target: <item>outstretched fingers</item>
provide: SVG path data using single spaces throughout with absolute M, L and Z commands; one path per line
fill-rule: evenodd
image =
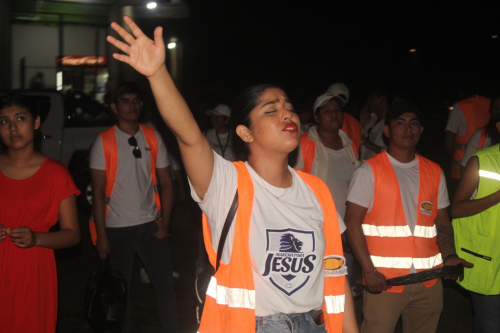
M 112 44 L 119 49 L 125 53 L 128 54 L 130 53 L 130 46 L 127 44 L 123 42 L 118 40 L 112 36 L 107 36 L 107 41 Z
M 138 38 L 144 34 L 142 31 L 129 16 L 124 16 L 124 20 L 125 22 L 128 26 L 135 37 Z
M 115 22 L 113 22 L 112 21 L 111 26 L 126 42 L 130 45 L 135 41 L 135 38 L 121 26 Z
M 154 33 L 154 42 L 157 47 L 161 49 L 165 49 L 164 41 L 163 38 L 162 34 L 163 28 L 159 26 L 155 28 Z

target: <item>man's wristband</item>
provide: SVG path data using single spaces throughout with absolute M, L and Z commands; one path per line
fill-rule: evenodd
M 362 274 L 363 277 L 367 274 L 375 272 L 377 272 L 376 268 L 373 269 L 373 270 L 366 272 L 363 271 Z
M 458 256 L 455 252 L 455 254 L 450 254 L 443 259 L 443 266 L 444 266 L 447 260 L 451 258 L 456 257 L 458 258 Z

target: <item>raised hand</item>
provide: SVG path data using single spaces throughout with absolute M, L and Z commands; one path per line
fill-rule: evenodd
M 136 70 L 147 77 L 155 76 L 161 69 L 166 69 L 165 64 L 165 47 L 162 35 L 162 27 L 157 27 L 154 32 L 154 41 L 146 36 L 130 17 L 126 16 L 123 19 L 130 29 L 133 35 L 129 33 L 117 23 L 113 22 L 111 26 L 123 39 L 125 42 L 120 41 L 111 36 L 107 36 L 107 41 L 125 53 L 126 54 L 113 53 L 113 57 L 118 60 L 127 63 Z

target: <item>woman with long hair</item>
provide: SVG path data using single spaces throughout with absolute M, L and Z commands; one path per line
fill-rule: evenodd
M 60 163 L 39 153 L 34 149 L 35 133 L 40 126 L 39 104 L 36 98 L 15 94 L 0 95 L 0 137 L 4 148 L 0 156 L 0 286 L 0 327 L 3 332 L 55 332 L 57 316 L 57 277 L 53 249 L 59 249 L 75 245 L 79 242 L 80 236 L 76 206 L 76 197 L 79 193 L 67 169 Z M 59 219 L 60 231 L 49 232 L 49 230 Z
M 358 332 L 348 282 L 345 278 L 346 270 L 335 206 L 326 185 L 314 176 L 296 172 L 288 166 L 288 154 L 298 146 L 300 123 L 286 94 L 280 88 L 270 85 L 259 85 L 248 88 L 237 98 L 232 108 L 231 125 L 248 154 L 247 161 L 231 163 L 214 153 L 165 67 L 165 49 L 161 26 L 154 30 L 154 41 L 148 38 L 128 16 L 125 21 L 131 30 L 132 35 L 116 23 L 110 25 L 125 41 L 124 43 L 109 35 L 107 40 L 126 54 L 113 54 L 114 58 L 129 64 L 148 78 L 161 115 L 178 140 L 182 157 L 192 188 L 192 194 L 204 212 L 204 237 L 211 264 L 215 267 L 217 247 L 226 216 L 235 197 L 238 201 L 238 208 L 226 240 L 219 269 L 212 278 L 208 290 L 199 332 L 324 332 Z

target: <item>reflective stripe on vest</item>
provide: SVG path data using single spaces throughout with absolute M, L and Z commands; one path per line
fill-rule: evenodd
M 408 225 L 404 226 L 379 226 L 364 224 L 362 224 L 363 232 L 365 236 L 392 237 L 411 237 L 412 235 L 411 231 Z M 416 225 L 413 236 L 418 237 L 428 238 L 432 238 L 437 236 L 437 230 L 436 226 L 429 227 Z
M 200 333 L 222 333 L 226 332 L 255 333 L 255 292 L 252 267 L 249 250 L 249 233 L 254 195 L 253 183 L 247 168 L 243 162 L 233 162 L 238 173 L 237 184 L 239 204 L 234 223 L 234 239 L 230 262 L 222 263 L 210 282 L 199 330 Z M 324 256 L 343 254 L 339 228 L 335 206 L 328 189 L 325 184 L 316 177 L 298 171 L 298 174 L 313 192 L 319 202 L 322 209 L 324 218 L 323 229 L 326 241 L 326 246 Z M 344 292 L 345 276 L 328 276 L 324 274 L 324 296 L 323 309 L 325 321 L 325 329 L 330 332 L 340 332 L 342 327 L 345 298 Z M 212 242 L 211 232 L 206 216 L 203 214 L 203 232 L 206 249 L 211 263 L 215 268 L 216 254 Z
M 255 309 L 255 290 L 250 290 L 239 288 L 230 288 L 219 285 L 217 285 L 217 279 L 214 277 L 212 277 L 209 284 L 206 294 L 211 297 L 215 299 L 217 304 L 226 305 L 229 307 L 240 308 Z
M 375 267 L 395 268 L 400 269 L 410 269 L 412 264 L 414 265 L 415 269 L 419 269 L 426 270 L 434 268 L 438 265 L 442 264 L 442 257 L 440 253 L 434 256 L 426 258 L 398 257 L 387 257 L 375 256 L 371 255 L 370 257 Z
M 498 180 L 500 181 L 500 175 L 496 173 L 487 171 L 485 170 L 480 170 L 479 172 L 479 176 L 485 178 L 491 179 Z
M 365 235 L 366 243 L 374 265 L 387 279 L 393 278 L 409 274 L 412 263 L 417 271 L 425 270 L 434 268 L 441 263 L 441 255 L 436 243 L 437 231 L 434 221 L 437 215 L 439 186 L 441 179 L 441 170 L 438 165 L 418 155 L 419 179 L 419 188 L 416 211 L 417 219 L 413 234 L 406 222 L 398 180 L 386 152 L 382 152 L 367 160 L 371 167 L 374 177 L 374 196 L 372 208 L 366 215 L 363 221 L 362 228 Z M 386 292 L 402 292 L 405 286 L 394 286 Z M 436 279 L 424 283 L 428 288 L 436 283 Z
M 473 134 L 480 128 L 486 126 L 490 117 L 489 112 L 490 100 L 483 97 L 473 97 L 457 103 L 462 111 L 463 112 L 466 124 L 466 132 L 462 135 L 455 135 L 455 150 L 452 162 L 452 169 L 451 178 L 460 178 L 460 164 L 464 155 L 466 146 Z
M 107 216 L 111 195 L 116 177 L 117 166 L 118 162 L 118 150 L 115 132 L 115 125 L 101 134 L 105 158 L 106 176 L 106 185 L 104 203 L 105 201 L 105 215 Z M 155 196 L 155 201 L 158 212 L 157 218 L 161 218 L 161 203 L 159 194 L 156 170 L 156 163 L 158 151 L 158 142 L 154 131 L 151 127 L 139 124 L 143 131 L 146 141 L 146 142 L 150 149 L 152 175 L 152 179 Z M 90 216 L 89 227 L 92 241 L 95 246 L 97 242 L 97 234 L 95 224 L 93 220 L 93 215 Z

